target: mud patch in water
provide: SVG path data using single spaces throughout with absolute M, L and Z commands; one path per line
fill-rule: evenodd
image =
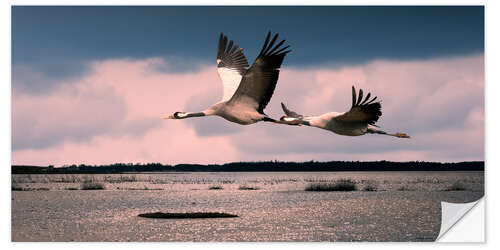
M 208 218 L 223 218 L 238 217 L 238 215 L 230 214 L 226 213 L 212 212 L 205 212 L 183 213 L 168 213 L 157 212 L 153 213 L 146 213 L 140 214 L 137 216 L 142 217 L 149 218 L 170 219 L 187 219 Z

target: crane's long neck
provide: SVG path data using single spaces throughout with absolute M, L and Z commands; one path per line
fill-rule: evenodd
M 208 116 L 215 115 L 217 110 L 217 107 L 213 107 L 213 106 L 203 111 L 199 112 L 187 112 L 185 113 L 186 117 L 185 118 L 193 117 L 197 117 Z
M 291 117 L 282 117 L 281 119 L 282 123 L 293 125 L 300 125 L 313 126 L 310 121 L 310 120 L 306 119 L 308 118 L 306 117 L 303 119 Z
M 312 126 L 310 122 L 306 120 L 300 120 L 300 123 L 301 125 Z
M 174 114 L 164 118 L 165 119 L 182 119 L 194 117 L 200 117 L 214 115 L 216 114 L 216 110 L 212 109 L 212 107 L 208 109 L 201 112 L 175 112 Z
M 207 116 L 206 115 L 204 112 L 187 112 L 186 111 L 185 116 L 184 118 L 197 117 Z
M 321 127 L 322 123 L 322 119 L 321 121 L 320 117 L 314 116 L 307 116 L 309 117 L 304 117 L 302 121 L 302 124 L 308 126 L 317 127 Z

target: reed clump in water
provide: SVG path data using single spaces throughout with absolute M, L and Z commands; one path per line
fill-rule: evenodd
M 368 184 L 369 185 L 365 185 L 363 188 L 363 191 L 377 191 L 377 189 L 378 189 L 376 185 Z
M 85 182 L 81 184 L 81 190 L 104 190 L 105 188 L 105 187 L 104 183 L 102 183 L 90 181 L 91 182 Z
M 411 188 L 407 185 L 403 185 L 401 186 L 396 190 L 399 191 L 415 191 L 415 189 Z
M 355 191 L 357 190 L 357 186 L 355 181 L 350 179 L 342 179 L 332 182 L 328 182 L 312 183 L 307 185 L 305 189 L 305 191 Z
M 468 190 L 466 186 L 461 182 L 459 181 L 457 181 L 455 182 L 447 188 L 442 191 L 464 191 Z
M 51 189 L 44 187 L 37 188 L 23 187 L 15 185 L 13 185 L 11 189 L 13 191 L 48 191 Z
M 209 186 L 209 188 L 207 189 L 212 190 L 221 190 L 224 188 L 220 185 L 212 185 L 214 186 Z
M 259 190 L 260 188 L 256 186 L 242 185 L 241 185 L 237 188 L 240 190 Z

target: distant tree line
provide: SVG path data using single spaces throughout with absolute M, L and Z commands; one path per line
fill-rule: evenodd
M 316 161 L 298 162 L 262 161 L 264 162 L 235 162 L 223 164 L 210 164 L 206 165 L 198 164 L 189 164 L 165 165 L 160 163 L 132 164 L 118 163 L 107 165 L 65 165 L 60 167 L 44 166 L 12 165 L 12 174 L 26 174 L 49 173 L 60 174 L 73 173 L 100 174 L 132 172 L 206 172 L 255 172 L 278 171 L 302 171 L 306 172 L 313 171 L 484 171 L 484 161 L 477 161 L 450 163 L 414 161 L 406 162 L 376 161 L 340 161 L 318 162 Z

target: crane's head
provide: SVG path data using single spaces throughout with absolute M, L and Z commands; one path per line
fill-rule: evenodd
M 290 122 L 291 121 L 299 120 L 299 119 L 292 117 L 287 116 L 283 116 L 279 119 L 282 121 Z
M 187 118 L 188 114 L 185 112 L 175 112 L 174 114 L 164 118 L 165 119 L 182 119 Z
M 281 123 L 284 123 L 290 125 L 300 125 L 301 123 L 301 119 L 288 116 L 282 116 L 280 119 Z

